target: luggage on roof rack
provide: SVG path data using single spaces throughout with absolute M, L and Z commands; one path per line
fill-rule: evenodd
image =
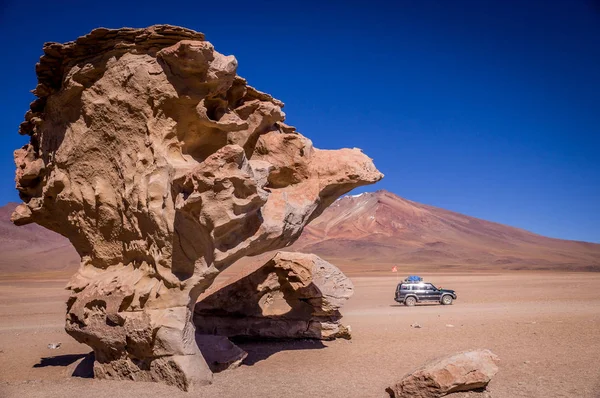
M 423 281 L 423 278 L 415 275 L 410 275 L 404 280 L 407 282 L 419 282 Z

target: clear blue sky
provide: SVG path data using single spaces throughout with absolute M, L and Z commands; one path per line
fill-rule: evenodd
M 161 23 L 181 25 L 203 32 L 221 53 L 236 55 L 240 72 L 252 85 L 286 102 L 287 120 L 321 148 L 361 147 L 387 176 L 372 189 L 386 189 L 406 198 L 555 237 L 600 242 L 600 8 L 597 2 L 583 0 L 541 1 L 480 0 L 348 1 L 213 1 L 209 2 L 123 1 L 32 1 L 0 0 L 0 33 L 2 40 L 0 123 L 3 140 L 0 153 L 0 204 L 19 199 L 14 189 L 12 151 L 26 142 L 16 131 L 33 96 L 28 92 L 36 86 L 34 68 L 44 41 L 70 41 L 96 27 L 141 27 Z

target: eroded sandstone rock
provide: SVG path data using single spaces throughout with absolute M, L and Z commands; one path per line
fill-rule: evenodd
M 359 149 L 324 151 L 313 148 L 311 141 L 286 124 L 281 102 L 247 85 L 244 79 L 236 75 L 237 61 L 214 50 L 201 33 L 162 24 L 144 29 L 97 29 L 69 44 L 47 43 L 36 69 L 38 80 L 34 100 L 19 131 L 30 136 L 30 143 L 15 152 L 16 184 L 23 202 L 13 214 L 14 224 L 37 223 L 69 238 L 81 257 L 81 267 L 67 287 L 72 291 L 67 304 L 66 330 L 74 338 L 91 346 L 95 352 L 94 376 L 101 378 L 161 381 L 188 390 L 194 385 L 210 382 L 212 376 L 194 340 L 193 307 L 199 294 L 210 285 L 218 273 L 241 257 L 280 248 L 296 240 L 305 225 L 342 194 L 358 186 L 377 182 L 382 176 Z
M 393 398 L 438 398 L 454 392 L 474 390 L 485 388 L 493 377 L 498 371 L 499 358 L 489 350 L 475 350 L 456 354 L 428 364 L 406 376 L 398 383 L 390 387 L 387 391 Z
M 337 338 L 350 338 L 350 329 L 340 323 L 342 316 L 339 310 L 353 294 L 353 284 L 338 268 L 313 254 L 278 252 L 270 261 L 252 273 L 218 290 L 200 301 L 196 305 L 194 319 L 197 329 L 201 333 L 235 337 L 268 338 L 280 339 L 293 338 L 311 338 L 327 340 Z

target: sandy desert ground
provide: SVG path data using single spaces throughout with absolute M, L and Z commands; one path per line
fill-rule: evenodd
M 67 377 L 68 365 L 89 351 L 88 347 L 75 342 L 63 330 L 65 279 L 56 276 L 21 279 L 17 276 L 0 278 L 0 397 L 144 397 L 148 396 L 201 397 L 386 397 L 385 388 L 410 370 L 434 358 L 472 348 L 489 348 L 501 357 L 501 370 L 488 386 L 489 396 L 496 398 L 529 397 L 600 397 L 600 273 L 510 272 L 506 273 L 434 273 L 425 276 L 437 285 L 458 290 L 459 300 L 452 306 L 428 305 L 411 308 L 396 305 L 391 297 L 398 278 L 394 276 L 357 274 L 351 275 L 357 291 L 344 310 L 346 324 L 351 325 L 354 337 L 351 341 L 316 342 L 312 341 L 240 343 L 250 354 L 241 368 L 215 375 L 213 384 L 193 393 L 183 393 L 174 388 L 159 384 L 103 381 Z M 47 343 L 63 342 L 59 350 L 47 349 Z M 419 329 L 410 327 L 416 322 L 423 326 Z

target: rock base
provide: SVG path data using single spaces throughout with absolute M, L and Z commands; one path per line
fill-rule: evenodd
M 201 354 L 195 355 L 183 355 L 164 357 L 151 360 L 145 360 L 137 361 L 129 358 L 117 360 L 106 363 L 102 363 L 97 360 L 94 364 L 94 377 L 101 379 L 142 381 L 147 382 L 160 382 L 177 387 L 184 391 L 193 391 L 195 387 L 207 385 L 212 382 L 212 373 Z

